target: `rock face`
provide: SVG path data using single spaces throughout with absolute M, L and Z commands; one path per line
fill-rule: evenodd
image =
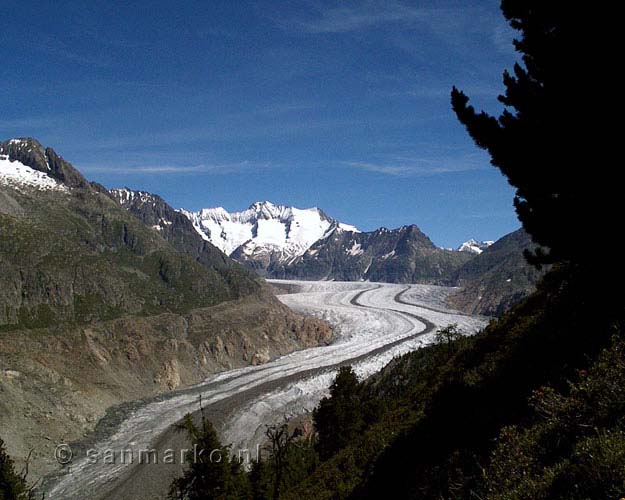
M 527 263 L 523 255 L 523 250 L 536 248 L 529 236 L 524 230 L 520 229 L 501 238 L 481 253 L 458 269 L 450 279 L 450 284 L 461 287 L 459 291 L 451 295 L 449 300 L 452 306 L 469 313 L 493 316 L 499 316 L 516 303 L 534 291 L 536 283 L 543 274 Z
M 0 429 L 11 454 L 23 459 L 31 448 L 36 450 L 31 469 L 35 475 L 53 468 L 54 444 L 77 440 L 95 424 L 109 406 L 201 381 L 213 371 L 263 362 L 296 349 L 330 342 L 331 332 L 325 323 L 296 315 L 278 302 L 255 276 L 199 236 L 189 221 L 157 197 L 146 194 L 131 200 L 85 180 L 77 170 L 50 149 L 29 138 L 0 142 Z
M 272 268 L 272 274 L 277 277 L 285 278 L 345 280 L 351 281 L 364 280 L 397 283 L 438 283 L 473 256 L 471 254 L 438 248 L 417 226 L 411 225 L 392 230 L 384 228 L 371 232 L 356 233 L 341 231 L 336 231 L 316 243 L 297 260 L 284 266 Z
M 173 208 L 157 195 L 142 191 L 135 191 L 128 189 L 112 189 L 110 194 L 120 205 L 138 218 L 146 225 L 158 232 L 161 236 L 180 252 L 192 258 L 204 266 L 224 276 L 232 289 L 237 292 L 237 296 L 246 294 L 253 290 L 249 288 L 250 281 L 257 279 L 257 275 L 230 258 L 199 234 L 187 216 Z
M 68 187 L 78 187 L 87 188 L 89 184 L 79 171 L 61 157 L 51 148 L 44 148 L 37 140 L 30 138 L 13 139 L 0 143 L 0 155 L 6 156 L 13 161 L 17 161 L 35 170 L 46 174 Z

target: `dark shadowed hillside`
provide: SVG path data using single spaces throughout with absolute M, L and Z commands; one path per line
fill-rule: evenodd
M 492 316 L 499 316 L 504 312 L 534 291 L 537 283 L 543 273 L 527 262 L 524 256 L 524 251 L 536 249 L 530 237 L 522 228 L 503 237 L 481 253 L 463 265 L 452 276 L 450 283 L 463 289 L 451 295 L 449 301 L 453 306 L 468 313 Z

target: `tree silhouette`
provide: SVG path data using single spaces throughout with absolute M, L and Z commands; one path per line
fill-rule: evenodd
M 361 431 L 364 425 L 360 392 L 360 386 L 356 375 L 350 366 L 340 368 L 335 380 L 330 389 L 330 396 L 322 399 L 313 414 L 315 428 L 318 434 L 317 450 L 321 459 L 326 460 L 353 441 Z
M 500 169 L 516 189 L 514 204 L 520 221 L 536 243 L 543 247 L 527 257 L 537 265 L 562 261 L 577 263 L 589 262 L 593 258 L 591 245 L 579 244 L 584 220 L 600 221 L 617 214 L 612 212 L 616 199 L 609 193 L 614 187 L 617 171 L 611 163 L 604 163 L 598 159 L 601 151 L 591 139 L 593 127 L 601 127 L 601 123 L 594 123 L 587 112 L 600 105 L 600 95 L 593 95 L 586 83 L 601 76 L 593 73 L 595 61 L 577 50 L 582 39 L 588 51 L 597 41 L 583 35 L 584 24 L 579 24 L 579 18 L 592 10 L 557 1 L 531 0 L 502 0 L 501 9 L 512 27 L 521 34 L 514 42 L 515 49 L 522 55 L 522 64 L 515 64 L 513 72 L 504 71 L 503 80 L 506 90 L 498 99 L 506 107 L 498 119 L 484 112 L 477 113 L 464 93 L 454 87 L 451 94 L 452 108 L 477 145 L 490 153 L 492 164 Z
M 453 347 L 454 343 L 463 338 L 462 332 L 460 330 L 457 323 L 453 323 L 455 324 L 450 324 L 445 327 L 438 329 L 435 335 L 435 340 L 437 344 L 446 346 L 448 358 L 453 352 Z
M 6 452 L 3 439 L 0 439 L 0 500 L 16 500 L 27 499 L 28 493 L 24 478 L 15 471 L 13 462 Z
M 215 429 L 205 415 L 200 399 L 201 412 L 199 426 L 191 414 L 187 414 L 177 428 L 187 433 L 192 449 L 187 452 L 186 460 L 189 466 L 182 476 L 175 479 L 170 486 L 169 499 L 188 500 L 202 500 L 209 498 L 216 500 L 229 500 L 233 498 L 247 498 L 251 495 L 248 482 L 240 463 L 230 457 L 230 447 L 222 445 Z

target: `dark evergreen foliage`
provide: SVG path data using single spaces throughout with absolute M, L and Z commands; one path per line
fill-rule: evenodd
M 328 459 L 339 450 L 350 444 L 361 431 L 364 423 L 358 379 L 350 366 L 341 367 L 337 376 L 330 389 L 330 398 L 323 398 L 314 412 L 313 417 L 318 437 L 317 449 L 322 460 Z
M 597 256 L 593 249 L 580 243 L 580 234 L 586 220 L 597 222 L 615 217 L 618 210 L 614 189 L 618 174 L 612 164 L 601 157 L 607 147 L 592 140 L 594 132 L 603 125 L 594 120 L 593 111 L 601 108 L 601 96 L 590 83 L 600 78 L 600 73 L 591 73 L 596 67 L 593 58 L 586 56 L 600 49 L 597 36 L 585 37 L 585 30 L 591 23 L 593 9 L 556 1 L 530 0 L 504 0 L 501 5 L 503 14 L 520 36 L 513 44 L 522 57 L 522 64 L 516 64 L 512 72 L 505 71 L 503 79 L 507 91 L 498 99 L 507 107 L 498 119 L 484 112 L 478 113 L 468 104 L 469 98 L 454 87 L 452 91 L 452 107 L 478 146 L 489 151 L 492 164 L 499 168 L 517 190 L 514 202 L 519 218 L 536 243 L 546 248 L 548 253 L 538 249 L 532 256 L 537 264 L 568 260 L 578 263 L 591 263 Z M 579 51 L 583 42 L 584 52 Z
M 248 480 L 238 460 L 230 458 L 230 448 L 221 444 L 214 428 L 202 412 L 200 424 L 196 424 L 191 415 L 187 415 L 180 425 L 180 429 L 187 432 L 192 448 L 188 453 L 187 460 L 189 467 L 182 477 L 175 479 L 171 486 L 169 497 L 173 499 L 186 500 L 202 500 L 209 498 L 217 500 L 245 499 L 250 498 L 251 492 Z
M 24 478 L 15 471 L 14 465 L 11 459 L 8 455 L 5 448 L 4 442 L 0 437 L 0 500 L 21 500 L 26 499 L 28 493 Z

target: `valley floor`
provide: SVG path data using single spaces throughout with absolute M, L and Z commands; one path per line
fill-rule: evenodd
M 163 498 L 173 477 L 180 474 L 181 466 L 177 458 L 174 465 L 162 461 L 165 450 L 185 448 L 184 437 L 171 427 L 186 414 L 197 412 L 200 395 L 206 413 L 219 429 L 222 442 L 232 443 L 233 450 L 248 449 L 254 454 L 255 447 L 263 440 L 266 425 L 279 422 L 284 418 L 312 410 L 329 386 L 339 366 L 351 364 L 360 377 L 366 377 L 380 369 L 394 357 L 432 342 L 437 328 L 456 322 L 467 335 L 486 325 L 485 318 L 468 316 L 446 308 L 444 299 L 451 289 L 433 286 L 351 282 L 316 282 L 271 280 L 276 286 L 287 285 L 296 293 L 281 295 L 279 299 L 296 311 L 326 319 L 336 328 L 335 340 L 331 345 L 303 350 L 279 358 L 261 366 L 252 366 L 216 374 L 200 384 L 135 407 L 114 431 L 97 442 L 92 459 L 78 458 L 66 469 L 66 473 L 50 483 L 46 499 L 114 498 L 121 499 L 146 498 Z M 160 463 L 138 463 L 141 450 L 155 450 Z M 112 451 L 115 457 L 113 463 L 104 456 Z M 125 460 L 120 459 L 122 451 L 126 456 Z

